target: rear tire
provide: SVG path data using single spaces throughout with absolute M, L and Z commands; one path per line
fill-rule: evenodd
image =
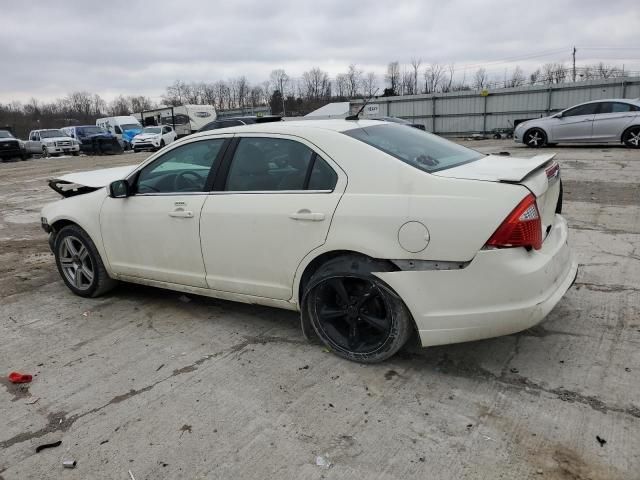
M 625 131 L 622 139 L 624 144 L 628 147 L 633 148 L 640 148 L 640 126 L 634 126 Z
M 404 346 L 414 330 L 414 323 L 410 313 L 401 299 L 387 284 L 371 273 L 393 271 L 392 267 L 387 263 L 355 255 L 344 255 L 328 261 L 317 270 L 310 278 L 303 297 L 302 307 L 308 316 L 315 332 L 324 344 L 335 354 L 348 360 L 366 363 L 376 363 L 388 359 Z
M 116 287 L 117 282 L 109 277 L 95 245 L 86 232 L 78 226 L 72 224 L 62 228 L 56 236 L 54 244 L 54 251 L 57 268 L 63 280 L 69 289 L 77 295 L 84 297 L 97 297 Z
M 544 131 L 538 128 L 533 128 L 524 133 L 523 141 L 526 146 L 533 148 L 539 148 L 545 146 L 547 142 L 547 137 Z

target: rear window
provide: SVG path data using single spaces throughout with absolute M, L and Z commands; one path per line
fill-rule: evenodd
M 345 134 L 374 147 L 414 167 L 427 172 L 433 172 L 454 167 L 477 160 L 485 156 L 474 150 L 461 146 L 430 133 L 408 126 L 387 124 L 371 126 L 345 131 Z

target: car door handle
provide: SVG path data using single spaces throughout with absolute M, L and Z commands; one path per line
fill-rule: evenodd
M 303 209 L 289 215 L 290 218 L 294 220 L 311 221 L 322 221 L 325 219 L 325 215 L 323 213 L 313 212 L 307 209 Z
M 194 215 L 192 211 L 180 210 L 175 210 L 170 212 L 169 211 L 169 216 L 173 217 L 184 218 L 193 218 Z

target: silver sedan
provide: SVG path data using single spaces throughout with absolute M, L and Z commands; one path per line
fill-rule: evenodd
M 565 142 L 575 143 L 580 142 L 600 143 L 621 142 L 632 148 L 640 148 L 640 101 L 624 99 L 611 99 L 587 102 L 577 105 L 550 116 L 531 120 L 518 124 L 514 132 L 514 141 L 535 148 Z

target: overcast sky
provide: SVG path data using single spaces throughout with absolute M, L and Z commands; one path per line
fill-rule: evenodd
M 577 65 L 601 60 L 624 65 L 627 70 L 640 70 L 640 7 L 637 0 L 593 0 L 517 2 L 504 1 L 334 0 L 273 0 L 107 1 L 100 4 L 89 0 L 35 1 L 0 0 L 0 101 L 56 98 L 78 89 L 98 93 L 108 100 L 119 94 L 151 96 L 157 102 L 166 87 L 176 79 L 188 81 L 211 81 L 244 75 L 253 83 L 263 82 L 274 68 L 283 68 L 294 77 L 316 65 L 333 75 L 345 70 L 350 63 L 379 74 L 381 84 L 387 62 L 395 60 L 408 64 L 413 56 L 426 62 L 455 63 L 459 76 L 466 70 L 468 79 L 483 64 L 491 75 L 502 80 L 505 70 L 520 65 L 526 72 L 538 64 L 553 61 L 571 62 L 571 46 L 578 46 Z

